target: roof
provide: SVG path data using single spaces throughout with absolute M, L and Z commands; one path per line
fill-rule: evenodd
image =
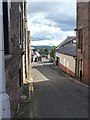
M 40 54 L 36 51 L 35 53 L 37 57 L 40 57 Z
M 31 47 L 32 50 L 36 48 L 32 47 Z
M 76 40 L 76 37 L 74 36 L 68 36 L 67 38 L 58 45 L 56 49 L 60 49 L 58 48 L 61 47 L 69 43 L 74 40 Z
M 64 54 L 71 56 L 74 56 L 72 57 L 76 56 L 76 46 L 70 45 L 64 45 L 66 46 L 60 47 L 60 48 L 56 50 L 56 52 Z

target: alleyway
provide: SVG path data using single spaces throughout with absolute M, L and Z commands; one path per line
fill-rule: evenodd
M 34 87 L 33 104 L 33 112 L 34 118 L 87 118 L 88 116 L 88 88 L 85 86 L 81 85 L 77 83 L 72 80 L 74 78 L 71 78 L 58 70 L 54 65 L 50 65 L 43 63 L 37 63 L 33 65 L 32 70 L 32 74 L 34 81 Z

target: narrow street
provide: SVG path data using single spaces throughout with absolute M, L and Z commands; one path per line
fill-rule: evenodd
M 87 118 L 88 116 L 88 87 L 74 82 L 74 79 L 70 77 L 62 72 L 55 66 L 51 64 L 43 62 L 42 63 L 38 62 L 40 63 L 34 63 L 32 66 L 32 75 L 34 82 L 34 89 L 32 105 L 33 104 L 32 110 L 34 119 L 35 118 Z
M 18 1 L 12 0 L 0 0 L 0 120 L 10 119 L 26 118 L 30 119 L 37 118 L 62 118 L 76 118 L 80 118 L 80 120 L 83 118 L 89 119 L 90 117 L 89 113 L 90 109 L 90 74 L 90 19 L 89 15 L 90 11 L 90 1 L 71 0 L 63 1 L 49 0 L 51 1 L 27 0 Z

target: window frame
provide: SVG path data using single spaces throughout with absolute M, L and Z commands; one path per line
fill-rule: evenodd
M 82 29 L 79 29 L 78 32 L 78 49 L 81 49 L 81 54 L 82 52 L 82 45 L 83 41 L 82 43 L 83 39 L 83 33 Z
M 10 48 L 9 44 L 10 38 L 10 13 L 11 3 L 7 1 L 5 2 L 3 2 L 3 24 L 4 38 L 4 51 L 5 55 L 9 55 L 10 51 L 9 46 Z

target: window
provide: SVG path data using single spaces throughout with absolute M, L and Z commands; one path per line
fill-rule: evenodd
M 9 30 L 8 17 L 8 3 L 7 2 L 3 2 L 3 21 L 4 35 L 4 45 L 5 55 L 8 55 L 9 53 Z
M 10 32 L 10 13 L 11 3 L 9 2 L 3 2 L 3 23 L 4 37 L 4 49 L 5 55 L 9 55 L 9 46 Z
M 64 65 L 65 67 L 66 60 L 64 57 Z
M 77 62 L 78 66 L 78 77 L 81 77 L 79 76 L 79 72 L 80 66 L 79 68 L 80 64 L 79 60 L 77 61 L 78 63 Z
M 19 85 L 21 88 L 22 80 L 21 69 L 20 67 L 19 69 Z
M 69 68 L 69 62 L 67 62 L 67 68 Z
M 81 49 L 81 53 L 82 51 L 82 44 L 83 38 L 83 34 L 81 29 L 79 29 L 78 34 L 78 49 Z
M 22 16 L 21 7 L 19 3 L 19 39 L 20 49 L 22 46 L 21 47 L 22 44 Z

